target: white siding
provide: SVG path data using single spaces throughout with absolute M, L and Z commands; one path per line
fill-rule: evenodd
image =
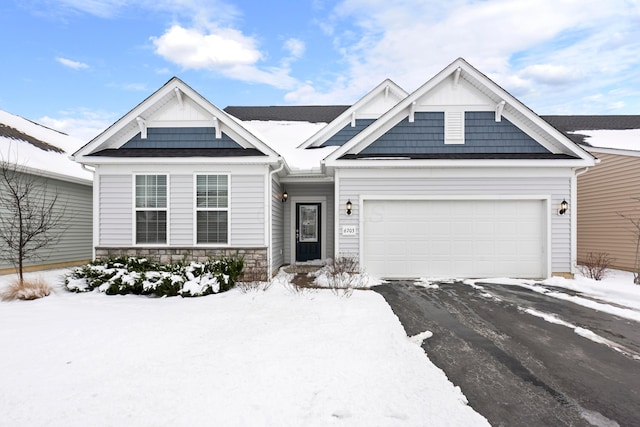
M 271 228 L 272 238 L 272 258 L 271 263 L 272 271 L 276 272 L 278 268 L 284 264 L 284 204 L 281 200 L 283 191 L 281 184 L 274 179 L 272 182 L 272 195 L 271 199 L 272 215 L 272 224 Z
M 170 225 L 169 229 L 170 243 L 173 246 L 191 246 L 194 241 L 193 233 L 194 213 L 194 175 L 171 175 L 170 180 Z
M 537 196 L 548 197 L 550 201 L 549 205 L 551 222 L 551 272 L 571 272 L 571 253 L 570 224 L 571 208 L 567 215 L 557 216 L 557 207 L 563 199 L 570 200 L 570 176 L 514 177 L 431 177 L 427 176 L 405 177 L 382 171 L 376 171 L 376 175 L 357 177 L 354 172 L 348 176 L 340 175 L 338 182 L 339 200 L 339 217 L 338 230 L 345 225 L 360 226 L 359 217 L 361 209 L 359 205 L 361 196 L 384 196 L 401 197 L 405 195 L 411 197 L 427 196 L 432 197 L 442 196 L 444 198 L 455 196 Z M 359 254 L 359 232 L 357 236 L 338 236 L 338 255 L 350 255 Z M 347 216 L 344 207 L 349 198 L 353 204 L 353 215 Z
M 265 237 L 265 179 L 263 175 L 231 175 L 231 246 L 243 247 L 266 246 Z
M 231 224 L 230 245 L 236 247 L 265 247 L 265 215 L 264 206 L 265 182 L 264 175 L 232 174 L 230 176 L 230 218 Z M 104 174 L 100 176 L 100 231 L 99 246 L 133 246 L 132 237 L 133 224 L 132 205 L 132 173 L 119 175 Z M 170 188 L 169 222 L 170 246 L 194 246 L 193 232 L 194 210 L 193 190 L 194 182 L 193 173 L 172 173 L 168 171 L 168 181 Z M 212 173 L 224 173 L 221 171 L 212 171 Z
M 132 207 L 132 174 L 124 175 L 101 175 L 99 182 L 100 193 L 99 208 L 99 235 L 98 246 L 127 246 L 132 244 L 132 232 L 133 228 Z

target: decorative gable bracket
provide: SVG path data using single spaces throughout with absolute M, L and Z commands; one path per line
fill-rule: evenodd
M 139 116 L 135 118 L 137 122 L 140 130 L 141 138 L 142 139 L 147 139 L 147 127 L 145 119 Z
M 501 122 L 502 114 L 504 107 L 506 103 L 503 99 L 502 101 L 497 104 L 495 110 L 495 122 Z
M 213 126 L 215 129 L 215 137 L 216 139 L 220 139 L 222 136 L 222 134 L 221 130 L 220 123 L 217 117 L 214 116 L 213 119 Z

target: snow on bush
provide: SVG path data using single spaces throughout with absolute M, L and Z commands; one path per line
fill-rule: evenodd
M 181 263 L 163 264 L 158 264 L 143 258 L 125 258 L 121 257 L 102 261 L 97 261 L 74 269 L 65 279 L 65 285 L 68 290 L 74 292 L 87 292 L 95 290 L 111 295 L 122 294 L 152 295 L 159 296 L 181 296 L 186 297 L 207 295 L 221 292 L 231 289 L 235 284 L 243 269 L 243 260 L 234 258 L 224 258 L 217 260 L 212 259 L 203 263 L 192 262 L 188 264 Z

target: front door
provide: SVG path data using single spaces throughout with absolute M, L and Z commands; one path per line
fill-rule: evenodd
M 320 203 L 296 203 L 296 261 L 305 261 L 319 259 L 321 258 L 321 238 L 320 240 L 321 231 L 320 227 L 321 221 L 321 214 Z

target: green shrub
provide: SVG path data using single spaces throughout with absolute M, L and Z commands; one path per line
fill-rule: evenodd
M 65 285 L 68 290 L 74 292 L 87 292 L 95 290 L 111 295 L 122 295 L 127 294 L 165 296 L 179 296 L 187 297 L 207 295 L 226 291 L 234 287 L 237 280 L 242 273 L 244 263 L 242 258 L 227 257 L 217 260 L 212 258 L 202 264 L 197 262 L 161 264 L 155 263 L 145 258 L 125 257 L 118 257 L 91 263 L 74 269 L 65 279 Z

